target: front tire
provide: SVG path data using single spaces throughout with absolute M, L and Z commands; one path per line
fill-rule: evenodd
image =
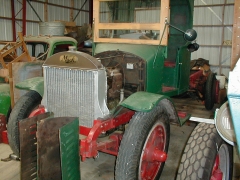
M 228 180 L 232 180 L 232 159 L 233 161 L 232 150 L 233 152 L 232 146 L 229 145 L 221 138 L 216 130 L 215 125 L 203 123 L 199 123 L 194 130 L 191 135 L 188 141 L 181 159 L 181 162 L 179 167 L 177 176 L 177 180 L 192 180 L 190 179 L 199 180 L 209 180 L 220 175 L 221 179 Z
M 28 117 L 33 110 L 41 103 L 42 98 L 40 94 L 38 92 L 34 91 L 29 91 L 24 95 L 20 97 L 20 98 L 15 105 L 10 115 L 7 128 L 9 144 L 14 154 L 18 156 L 19 158 L 20 150 L 19 132 L 19 128 L 18 123 L 23 119 L 28 118 Z
M 205 87 L 205 94 L 204 92 L 205 98 L 205 104 L 204 102 L 205 107 L 207 110 L 211 110 L 213 108 L 216 98 L 215 100 L 216 96 L 216 75 L 214 73 L 210 72 L 210 74 L 208 76 Z
M 162 107 L 158 105 L 151 111 L 147 113 L 143 112 L 136 112 L 132 118 L 123 136 L 117 158 L 115 173 L 116 180 L 122 180 L 124 179 L 128 180 L 145 179 L 159 179 L 160 176 L 163 169 L 166 158 L 166 154 L 168 150 L 170 130 L 169 119 L 167 115 Z

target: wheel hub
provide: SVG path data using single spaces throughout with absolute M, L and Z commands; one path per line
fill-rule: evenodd
M 141 157 L 140 161 L 141 179 L 143 180 L 147 180 L 154 179 L 156 176 L 160 168 L 162 163 L 166 161 L 167 158 L 167 154 L 163 151 L 165 150 L 166 138 L 166 132 L 163 126 L 159 123 L 154 126 L 150 132 L 146 140 Z
M 212 173 L 211 180 L 222 180 L 223 174 L 223 173 L 220 168 L 219 165 L 220 167 L 220 159 L 219 154 L 217 154 L 214 165 L 212 171 Z

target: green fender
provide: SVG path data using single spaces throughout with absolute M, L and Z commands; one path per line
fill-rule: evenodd
M 36 77 L 28 79 L 16 84 L 15 87 L 19 89 L 28 90 L 33 90 L 37 92 L 43 97 L 44 89 L 44 78 L 42 77 Z
M 123 101 L 120 105 L 124 107 L 135 111 L 144 112 L 150 112 L 156 105 L 161 104 L 166 110 L 169 116 L 171 122 L 181 125 L 184 123 L 178 118 L 177 112 L 171 99 L 167 96 L 146 92 L 140 91 L 133 94 Z
M 9 110 L 11 107 L 10 89 L 10 88 L 9 84 L 2 83 L 1 85 L 0 83 L 0 113 L 6 116 L 8 115 Z

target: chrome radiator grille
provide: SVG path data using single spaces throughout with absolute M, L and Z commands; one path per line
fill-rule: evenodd
M 72 69 L 66 68 L 48 67 L 44 67 L 44 96 L 42 104 L 46 107 L 48 111 L 53 112 L 55 117 L 79 117 L 79 124 L 83 126 L 89 127 L 93 127 L 93 120 L 104 116 L 109 113 L 105 100 L 106 96 L 106 75 L 104 69 L 92 70 Z

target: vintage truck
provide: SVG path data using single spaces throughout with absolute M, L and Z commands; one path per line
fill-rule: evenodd
M 8 120 L 11 110 L 11 104 L 14 105 L 14 101 L 15 103 L 23 93 L 24 94 L 27 92 L 22 92 L 14 88 L 10 89 L 10 84 L 8 81 L 10 74 L 13 84 L 13 85 L 26 79 L 35 77 L 36 76 L 42 76 L 42 65 L 45 59 L 56 53 L 68 50 L 68 46 L 76 46 L 78 42 L 74 39 L 69 37 L 61 37 L 41 35 L 37 36 L 29 36 L 31 35 L 23 37 L 24 46 L 21 44 L 20 40 L 16 43 L 11 43 L 15 45 L 11 45 L 10 43 L 5 43 L 5 45 L 1 51 L 1 55 L 5 56 L 3 59 L 7 58 L 10 53 L 16 52 L 16 56 L 12 57 L 10 61 L 5 62 L 1 60 L 0 65 L 2 70 L 8 70 L 9 65 L 11 62 L 11 74 L 7 73 L 2 76 L 0 74 L 0 114 L 3 114 Z M 29 60 L 21 60 L 22 51 L 23 47 L 27 48 L 24 53 L 27 53 L 32 58 Z M 10 98 L 12 93 L 12 99 Z
M 115 179 L 119 180 L 126 179 L 159 179 L 167 157 L 170 132 L 170 123 L 182 126 L 189 117 L 187 113 L 176 111 L 170 97 L 184 93 L 189 89 L 190 63 L 191 52 L 198 49 L 195 41 L 197 34 L 192 28 L 193 18 L 193 0 L 110 0 L 94 0 L 93 5 L 94 26 L 93 41 L 93 56 L 80 52 L 72 50 L 55 54 L 47 59 L 43 64 L 44 78 L 38 78 L 38 83 L 31 79 L 17 84 L 18 88 L 30 91 L 20 98 L 11 112 L 8 124 L 8 136 L 10 145 L 14 153 L 19 156 L 19 146 L 18 125 L 23 119 L 47 112 L 53 112 L 55 117 L 79 117 L 80 153 L 82 160 L 97 156 L 99 151 L 108 153 L 117 156 L 115 172 Z

